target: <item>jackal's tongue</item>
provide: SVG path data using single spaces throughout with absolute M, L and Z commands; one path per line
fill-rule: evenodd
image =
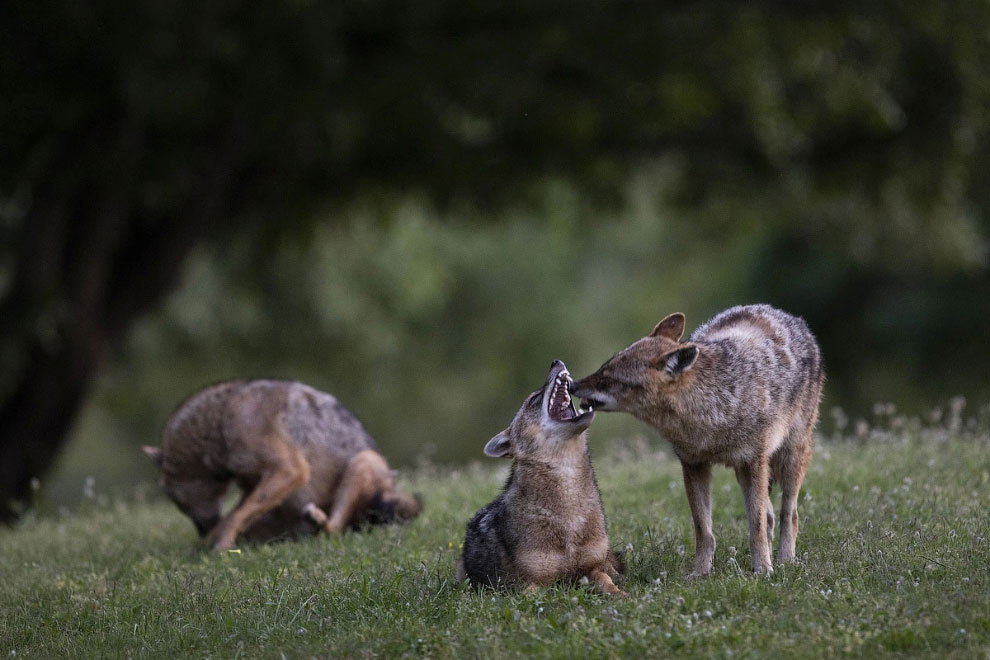
M 576 413 L 573 408 L 571 398 L 568 389 L 568 371 L 562 370 L 554 379 L 548 403 L 548 415 L 553 419 L 559 421 L 565 421 L 576 417 Z

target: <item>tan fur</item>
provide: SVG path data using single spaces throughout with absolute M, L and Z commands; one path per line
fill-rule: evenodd
M 331 396 L 299 383 L 279 381 L 234 381 L 211 386 L 193 395 L 177 409 L 166 425 L 161 448 L 145 447 L 143 451 L 163 469 L 162 485 L 173 500 L 194 522 L 214 549 L 232 548 L 239 534 L 258 541 L 319 530 L 336 533 L 365 520 L 372 505 L 388 507 L 398 520 L 410 519 L 419 513 L 419 502 L 396 491 L 394 475 L 359 422 Z M 222 499 L 232 482 L 240 487 L 244 497 L 226 516 L 221 516 Z
M 612 580 L 619 578 L 620 562 L 610 548 L 605 518 L 587 447 L 586 429 L 594 415 L 559 422 L 549 416 L 554 382 L 559 383 L 559 395 L 569 401 L 566 391 L 568 380 L 563 363 L 554 361 L 547 384 L 528 398 L 509 427 L 490 441 L 485 451 L 486 455 L 513 457 L 511 474 L 502 494 L 478 513 L 469 524 L 463 556 L 458 565 L 458 580 L 469 578 L 475 585 L 520 584 L 546 586 L 558 580 L 587 578 L 596 589 L 607 594 L 621 593 Z
M 802 320 L 763 304 L 729 309 L 694 332 L 688 342 L 679 342 L 684 328 L 684 315 L 674 314 L 659 322 L 652 333 L 615 355 L 595 373 L 572 385 L 574 395 L 596 402 L 596 410 L 628 411 L 660 431 L 671 443 L 681 465 L 695 532 L 696 548 L 693 576 L 707 575 L 712 569 L 716 545 L 711 523 L 710 464 L 719 463 L 733 467 L 744 496 L 749 524 L 750 547 L 754 572 L 772 572 L 770 548 L 775 520 L 768 494 L 771 478 L 782 486 L 781 516 L 778 562 L 793 561 L 798 528 L 797 497 L 811 457 L 813 437 L 824 375 L 817 343 Z

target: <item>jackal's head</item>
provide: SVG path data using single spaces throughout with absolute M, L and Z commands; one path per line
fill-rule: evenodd
M 200 536 L 204 536 L 220 521 L 222 499 L 229 486 L 228 482 L 189 477 L 166 461 L 161 448 L 145 446 L 141 450 L 163 471 L 158 483 L 177 507 L 193 521 Z
M 579 438 L 594 420 L 594 411 L 581 413 L 577 411 L 568 390 L 570 379 L 566 367 L 561 360 L 553 360 L 544 385 L 529 396 L 518 411 L 509 427 L 490 440 L 485 447 L 484 454 L 493 457 L 527 457 L 558 452 L 569 440 Z
M 594 373 L 571 384 L 571 394 L 584 400 L 581 410 L 620 411 L 635 413 L 659 397 L 665 391 L 676 387 L 693 366 L 698 355 L 698 347 L 691 343 L 679 343 L 685 327 L 685 316 L 679 312 L 668 316 L 658 323 L 650 335 L 635 342 L 609 359 Z

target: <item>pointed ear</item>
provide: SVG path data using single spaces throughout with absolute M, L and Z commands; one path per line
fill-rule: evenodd
M 488 442 L 484 449 L 484 455 L 491 457 L 512 457 L 513 455 L 511 440 L 507 431 L 502 431 Z
M 685 314 L 677 312 L 669 315 L 659 322 L 652 331 L 650 337 L 665 337 L 677 342 L 683 334 L 685 326 Z
M 660 369 L 670 375 L 675 376 L 683 373 L 692 368 L 699 354 L 699 350 L 697 346 L 693 344 L 686 344 L 673 351 L 662 356 L 656 365 L 656 368 Z
M 148 458 L 152 460 L 158 467 L 162 466 L 163 459 L 161 447 L 143 446 L 142 450 Z

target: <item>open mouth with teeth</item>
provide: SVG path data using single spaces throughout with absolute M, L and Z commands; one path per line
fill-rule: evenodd
M 552 380 L 550 395 L 547 399 L 547 414 L 555 422 L 574 422 L 579 420 L 584 421 L 594 414 L 591 406 L 583 404 L 581 413 L 579 413 L 569 392 L 570 380 L 569 374 L 564 367 Z

